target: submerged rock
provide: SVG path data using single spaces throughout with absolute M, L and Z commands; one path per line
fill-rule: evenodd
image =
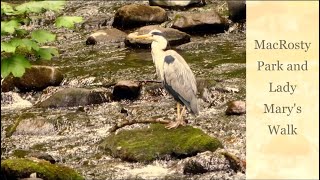
M 182 158 L 195 155 L 200 152 L 209 151 L 213 151 L 222 146 L 221 142 L 215 138 L 209 136 L 199 129 L 194 128 L 190 126 L 180 127 L 176 129 L 167 129 L 161 124 L 152 124 L 149 128 L 133 130 L 122 130 L 116 134 L 112 134 L 106 138 L 100 147 L 108 152 L 111 152 L 112 156 L 121 158 L 123 160 L 131 161 L 146 162 L 158 159 L 163 159 L 168 157 L 175 158 Z
M 38 107 L 48 108 L 66 107 L 83 106 L 93 104 L 98 104 L 106 102 L 110 101 L 109 100 L 109 94 L 102 90 L 93 90 L 82 88 L 68 88 L 57 92 L 47 99 L 41 102 L 36 105 Z
M 206 4 L 205 1 L 206 0 L 174 0 L 176 1 L 168 0 L 149 0 L 149 4 L 152 6 L 157 6 L 169 8 L 189 7 L 193 7 L 204 6 Z
M 195 34 L 196 33 L 212 33 L 210 34 L 218 33 L 222 33 L 226 30 L 228 29 L 229 25 L 227 22 L 227 20 L 222 17 L 215 11 L 211 11 L 209 12 L 185 13 L 180 13 L 176 15 L 173 19 L 172 24 L 172 28 L 175 28 L 180 30 L 183 31 Z
M 167 39 L 170 46 L 175 46 L 190 42 L 190 35 L 184 32 L 182 32 L 176 29 L 171 28 L 167 28 L 161 27 L 158 25 L 148 25 L 150 26 L 145 26 L 140 28 L 136 30 L 136 32 L 130 34 L 126 37 L 125 44 L 130 47 L 146 48 L 150 48 L 151 46 L 152 41 L 145 40 L 141 39 L 137 39 L 136 36 L 139 35 L 146 34 L 155 29 L 160 30 L 163 34 L 166 39 Z
M 244 101 L 231 101 L 233 102 L 229 102 L 228 105 L 226 112 L 227 115 L 238 115 L 245 114 L 246 112 L 246 105 Z
M 93 45 L 99 43 L 119 43 L 124 42 L 125 38 L 127 35 L 126 33 L 115 28 L 110 28 L 112 29 L 102 29 L 95 32 L 90 35 L 86 41 L 86 44 L 89 45 Z
M 128 29 L 136 27 L 143 26 L 149 24 L 158 24 L 163 22 L 167 20 L 168 18 L 167 14 L 165 10 L 159 7 L 154 6 L 154 7 L 149 6 L 140 4 L 129 4 L 131 5 L 126 5 L 118 9 L 115 15 L 113 24 L 112 25 L 117 28 L 124 29 Z
M 229 19 L 230 19 L 234 22 L 244 22 L 246 19 L 246 2 L 245 0 L 241 0 L 233 1 L 228 0 L 227 2 L 228 6 L 229 14 Z
M 35 173 L 36 173 L 38 178 L 41 178 L 47 180 L 64 180 L 68 179 L 77 180 L 84 180 L 84 178 L 75 171 L 74 170 L 67 167 L 55 164 L 51 164 L 50 162 L 40 160 L 36 160 L 34 161 L 30 159 L 22 158 L 17 158 L 15 159 L 8 159 L 1 162 L 1 172 L 2 178 L 7 179 L 15 179 L 26 178 L 30 177 L 30 174 Z
M 6 136 L 9 137 L 12 135 L 51 135 L 55 133 L 56 131 L 55 124 L 49 120 L 42 118 L 36 118 L 35 114 L 29 113 L 24 113 L 19 116 L 13 123 L 6 128 Z
M 15 77 L 10 77 L 10 76 L 5 79 L 3 83 L 5 84 L 6 88 L 2 89 L 3 90 L 12 90 L 10 87 L 16 86 L 19 90 L 23 92 L 36 91 L 41 91 L 49 86 L 59 86 L 62 81 L 64 77 L 61 71 L 60 71 L 56 68 L 48 66 L 44 66 L 34 65 L 30 68 L 27 68 L 25 73 L 24 74 L 21 78 Z
M 125 81 L 119 81 L 114 87 L 112 97 L 113 100 L 129 99 L 132 100 L 137 98 L 140 94 L 141 88 L 141 84 L 137 82 L 132 81 L 128 81 L 124 80 Z

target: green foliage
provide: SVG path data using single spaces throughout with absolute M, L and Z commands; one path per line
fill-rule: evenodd
M 60 16 L 62 17 L 58 17 L 56 20 L 56 26 L 59 28 L 60 27 L 73 28 L 75 23 L 79 23 L 83 21 L 82 17 L 72 16 Z
M 26 24 L 26 22 L 30 21 L 30 15 L 39 14 L 48 11 L 58 12 L 64 8 L 65 1 L 30 1 L 18 5 L 14 5 L 6 2 L 1 2 L 1 15 L 3 20 L 1 22 L 1 36 L 6 36 L 1 42 L 1 76 L 4 78 L 10 74 L 16 77 L 20 77 L 25 73 L 25 68 L 29 68 L 31 66 L 29 61 L 26 57 L 26 55 L 33 55 L 38 58 L 46 60 L 51 60 L 53 56 L 58 56 L 59 54 L 57 48 L 50 48 L 40 47 L 41 44 L 52 42 L 56 40 L 56 35 L 46 30 L 42 29 L 34 30 L 30 32 L 22 28 L 21 24 Z M 82 17 L 68 16 L 61 16 L 56 19 L 55 26 L 59 28 L 63 27 L 68 28 L 74 28 L 74 24 L 82 22 Z
M 51 60 L 52 56 L 55 55 L 53 56 L 58 56 L 59 54 L 57 49 L 55 48 L 39 48 L 38 52 L 37 50 L 37 55 L 43 59 L 46 60 Z
M 1 21 L 1 35 L 3 34 L 10 33 L 8 34 L 12 34 L 16 31 L 14 30 L 20 26 L 20 25 L 18 21 L 16 20 L 11 20 L 9 21 Z
M 15 77 L 22 77 L 25 71 L 25 68 L 30 68 L 31 66 L 29 61 L 22 55 L 18 54 L 14 54 L 8 58 L 5 58 L 1 60 L 1 75 L 4 77 L 8 76 L 11 72 Z
M 32 32 L 31 35 L 32 39 L 38 42 L 39 43 L 51 42 L 55 40 L 56 37 L 57 36 L 45 30 L 36 30 Z
M 45 10 L 49 10 L 57 12 L 60 10 L 62 10 L 65 4 L 65 1 L 29 1 L 31 2 L 24 3 L 15 7 L 15 8 L 18 12 L 19 13 L 41 13 L 47 11 Z

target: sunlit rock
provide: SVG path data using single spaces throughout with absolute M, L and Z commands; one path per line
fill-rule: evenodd
M 228 105 L 226 112 L 227 115 L 238 115 L 245 114 L 246 112 L 246 105 L 244 101 L 231 101 L 233 102 L 229 102 Z
M 102 29 L 95 32 L 91 34 L 90 35 L 87 39 L 86 42 L 87 45 L 92 45 L 102 43 L 106 43 L 110 44 L 115 43 L 119 43 L 124 42 L 125 38 L 127 34 L 126 33 L 115 28 L 110 28 L 112 29 Z
M 126 38 L 125 42 L 126 46 L 140 48 L 150 48 L 151 46 L 151 42 L 153 41 L 149 40 L 137 39 L 136 36 L 139 35 L 146 34 L 155 29 L 160 30 L 163 34 L 166 39 L 167 39 L 170 46 L 175 46 L 190 42 L 190 38 L 192 38 L 187 33 L 171 28 L 165 28 L 158 25 L 148 25 L 150 26 L 145 26 L 138 29 L 134 32 L 128 35 Z
M 203 12 L 188 12 L 180 13 L 175 15 L 172 21 L 172 28 L 178 29 L 185 32 L 194 33 L 192 34 L 201 33 L 208 33 L 212 34 L 217 33 L 222 33 L 226 30 L 228 29 L 229 25 L 226 19 L 220 16 L 217 12 L 212 10 L 213 11 Z
M 20 91 L 24 92 L 35 91 L 40 91 L 48 87 L 49 86 L 59 86 L 62 81 L 64 77 L 64 76 L 61 71 L 54 67 L 46 66 L 33 65 L 31 68 L 27 68 L 24 74 L 21 78 L 9 76 L 8 77 L 4 79 L 3 83 L 5 84 L 5 88 L 2 89 L 3 93 L 5 91 L 11 90 L 13 89 L 8 87 L 17 87 Z
M 112 25 L 117 28 L 124 29 L 128 29 L 136 27 L 143 26 L 149 24 L 159 24 L 167 20 L 168 18 L 167 14 L 165 10 L 159 7 L 155 6 L 150 6 L 139 4 L 129 4 L 131 5 L 126 5 L 118 9 L 115 15 L 113 24 Z
M 57 92 L 47 99 L 41 102 L 36 105 L 38 107 L 48 108 L 67 107 L 83 106 L 93 104 L 98 104 L 106 102 L 108 102 L 110 94 L 107 92 L 103 90 L 93 90 L 82 88 L 68 88 Z
M 11 179 L 30 178 L 30 174 L 36 173 L 38 178 L 39 177 L 40 177 L 47 180 L 64 180 L 68 179 L 77 180 L 84 180 L 84 178 L 78 173 L 74 170 L 70 168 L 60 165 L 55 164 L 51 164 L 51 163 L 46 161 L 37 159 L 16 158 L 14 159 L 9 159 L 1 161 L 1 177 L 5 179 Z
M 201 130 L 190 126 L 180 127 L 176 129 L 166 129 L 162 124 L 151 124 L 150 128 L 131 130 L 124 130 L 120 131 L 116 134 L 109 135 L 100 146 L 103 149 L 107 152 L 110 152 L 112 156 L 121 158 L 122 160 L 144 162 L 152 161 L 156 159 L 175 158 L 182 158 L 195 155 L 200 152 L 209 151 L 214 151 L 222 145 L 220 141 L 206 134 Z

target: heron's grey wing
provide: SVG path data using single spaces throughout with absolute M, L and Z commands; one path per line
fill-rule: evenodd
M 197 91 L 195 78 L 190 68 L 183 58 L 175 51 L 169 50 L 171 51 L 166 51 L 163 67 L 164 73 L 164 84 L 165 88 L 169 91 L 169 93 L 173 95 L 175 99 L 182 101 L 194 114 L 198 114 L 198 109 L 197 96 L 196 98 Z

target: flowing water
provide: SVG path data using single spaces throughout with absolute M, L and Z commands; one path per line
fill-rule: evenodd
M 111 102 L 95 105 L 86 106 L 80 111 L 78 107 L 70 108 L 46 109 L 32 107 L 24 109 L 7 109 L 1 111 L 1 158 L 5 159 L 14 156 L 23 151 L 41 151 L 49 154 L 60 163 L 75 169 L 88 179 L 103 179 L 162 178 L 166 179 L 183 177 L 195 179 L 209 178 L 214 179 L 221 177 L 233 179 L 245 176 L 243 174 L 230 171 L 210 172 L 200 175 L 184 175 L 175 168 L 180 160 L 161 160 L 146 164 L 125 162 L 103 153 L 98 147 L 99 143 L 108 135 L 108 130 L 112 125 L 125 119 L 145 119 L 152 118 L 175 119 L 175 103 L 172 97 L 165 92 L 158 84 L 148 83 L 143 86 L 142 93 L 138 100 L 130 101 Z M 233 100 L 245 100 L 245 91 L 246 87 L 245 80 L 246 73 L 245 64 L 246 55 L 245 50 L 245 33 L 224 33 L 223 34 L 200 36 L 192 36 L 192 42 L 174 48 L 184 57 L 194 73 L 198 81 L 200 106 L 201 110 L 199 117 L 187 116 L 188 122 L 192 126 L 200 128 L 210 135 L 218 138 L 223 142 L 225 149 L 239 157 L 245 160 L 245 116 L 225 116 L 226 103 Z M 155 79 L 155 70 L 151 56 L 150 49 L 129 49 L 119 45 L 99 45 L 91 47 L 85 46 L 85 41 L 92 29 L 76 29 L 75 31 L 65 30 L 56 30 L 59 41 L 54 45 L 59 48 L 60 56 L 50 61 L 44 61 L 35 63 L 58 67 L 64 73 L 65 78 L 59 89 L 70 87 L 78 87 L 91 88 L 100 87 L 119 80 L 150 80 Z M 54 125 L 54 131 L 45 135 L 24 135 L 14 134 L 10 137 L 6 137 L 6 128 L 16 122 L 19 117 L 30 118 L 30 116 L 36 119 L 47 119 Z M 65 12 L 69 15 L 80 15 L 85 18 L 99 13 L 112 17 L 112 10 L 125 3 L 121 1 L 94 1 L 79 3 L 70 1 Z M 49 96 L 51 89 L 36 93 L 19 94 L 34 104 L 44 98 Z M 234 88 L 236 92 L 219 90 L 219 89 Z M 226 175 L 218 176 L 219 172 Z M 112 92 L 112 86 L 107 88 Z

